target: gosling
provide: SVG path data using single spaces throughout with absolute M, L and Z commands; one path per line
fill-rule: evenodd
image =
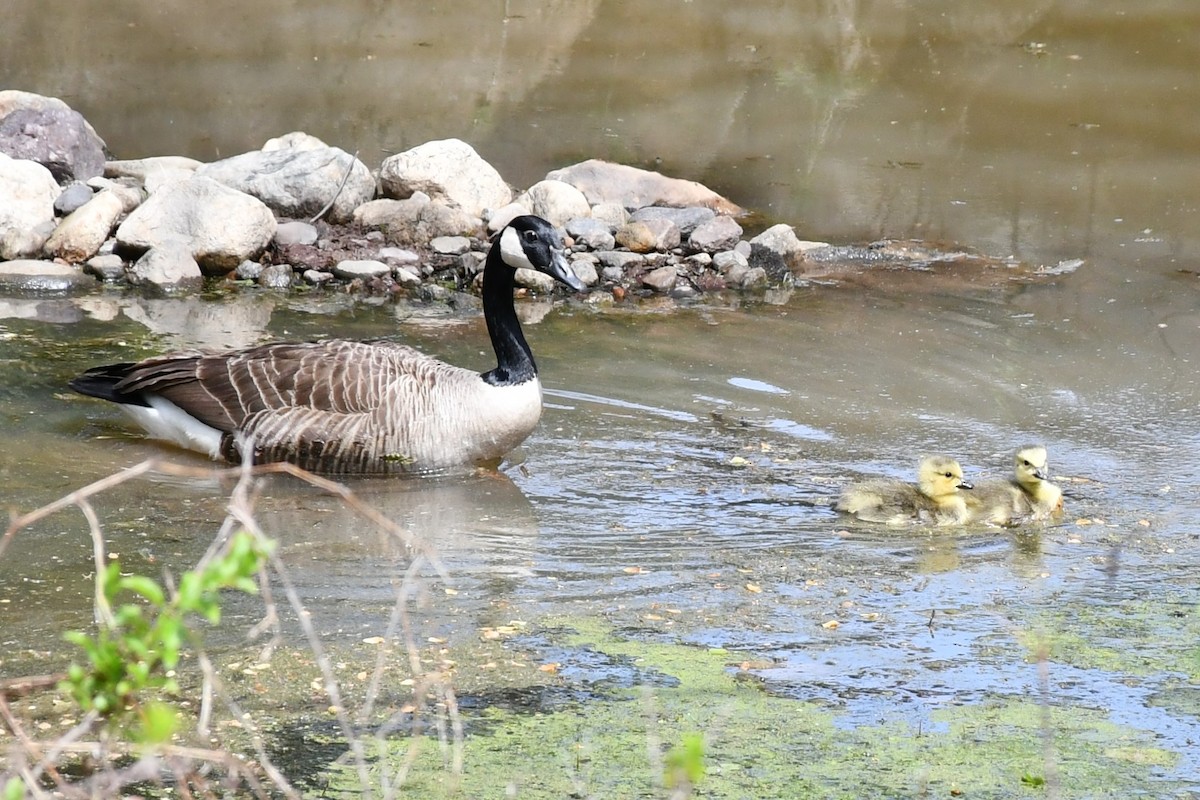
M 972 484 L 964 480 L 962 468 L 956 460 L 944 455 L 926 457 L 919 466 L 917 484 L 891 479 L 872 479 L 854 484 L 846 488 L 834 505 L 835 509 L 849 513 L 864 521 L 898 525 L 917 523 L 939 525 L 961 525 L 969 519 L 969 513 L 962 490 L 972 490 Z
M 967 500 L 971 520 L 999 525 L 1010 525 L 1030 521 L 1043 521 L 1060 514 L 1063 508 L 1062 492 L 1059 487 L 1048 480 L 1047 449 L 1040 445 L 1027 445 L 1019 449 L 1014 456 L 1014 477 L 1009 480 L 991 480 L 981 482 Z

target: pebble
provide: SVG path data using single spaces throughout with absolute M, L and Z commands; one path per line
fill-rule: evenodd
M 351 280 L 357 278 L 367 279 L 389 274 L 393 270 L 390 266 L 380 261 L 374 260 L 345 260 L 337 263 L 333 270 L 333 274 L 341 279 Z
M 264 268 L 262 264 L 256 261 L 246 260 L 239 264 L 235 271 L 235 276 L 240 280 L 257 280 L 262 273 Z
M 125 277 L 125 263 L 121 257 L 111 254 L 98 255 L 88 260 L 84 266 L 84 272 L 92 275 L 104 281 L 116 281 Z
M 311 245 L 316 243 L 320 235 L 316 227 L 308 223 L 300 221 L 290 221 L 288 222 L 280 223 L 276 230 L 274 240 L 276 245 L 280 246 L 295 245 Z
M 336 278 L 333 274 L 329 272 L 309 268 L 304 270 L 301 277 L 307 283 L 317 286 L 323 285 Z
M 91 188 L 82 182 L 73 182 L 66 187 L 54 202 L 53 206 L 56 214 L 63 217 L 67 216 L 88 202 L 94 194 Z
M 471 241 L 467 237 L 459 236 L 440 236 L 433 239 L 430 243 L 430 247 L 434 252 L 446 255 L 460 255 L 469 251 L 471 246 Z
M 292 267 L 288 264 L 275 264 L 263 268 L 257 279 L 257 284 L 265 288 L 281 290 L 290 288 L 294 276 Z
M 674 289 L 678 278 L 678 274 L 675 266 L 667 265 L 655 269 L 642 276 L 642 284 L 648 288 L 660 293 L 667 293 Z

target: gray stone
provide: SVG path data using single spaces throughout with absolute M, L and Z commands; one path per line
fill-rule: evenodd
M 386 275 L 392 272 L 392 267 L 380 261 L 372 260 L 345 260 L 337 263 L 333 270 L 334 275 L 345 280 L 351 280 L 355 278 L 368 279 Z
M 791 274 L 803 271 L 806 251 L 824 245 L 799 240 L 791 226 L 786 224 L 778 224 L 769 228 L 750 240 L 750 254 L 748 258 L 751 267 L 760 267 L 765 270 L 769 278 L 778 281 Z
M 25 159 L 39 163 L 50 171 L 58 183 L 66 183 L 72 180 L 85 180 L 103 173 L 105 158 L 105 143 L 83 117 L 60 99 L 14 90 L 0 91 L 0 152 L 16 159 Z
M 553 291 L 555 283 L 554 279 L 542 272 L 526 268 L 520 268 L 515 271 L 514 279 L 517 286 L 523 287 L 540 294 L 548 295 Z
M 321 286 L 336 278 L 333 274 L 329 272 L 308 268 L 302 273 L 302 277 L 305 282 L 315 286 Z
M 290 264 L 273 264 L 263 268 L 256 280 L 257 284 L 264 288 L 278 290 L 290 289 L 294 276 L 293 270 Z
M 713 257 L 708 253 L 704 252 L 700 252 L 687 257 L 684 262 L 691 271 L 695 273 L 704 271 L 713 264 Z
M 630 218 L 628 211 L 619 203 L 598 203 L 593 205 L 591 210 L 592 218 L 606 223 L 612 232 L 628 222 Z
M 112 254 L 98 255 L 88 260 L 84 266 L 84 272 L 107 282 L 111 282 L 124 279 L 125 275 L 125 263 L 120 257 Z
M 471 247 L 471 239 L 461 236 L 440 236 L 431 240 L 429 244 L 430 248 L 435 252 L 444 255 L 461 255 L 469 251 Z
M 659 293 L 666 293 L 675 288 L 678 276 L 676 268 L 672 265 L 666 265 L 655 269 L 643 275 L 641 280 L 643 285 Z
M 458 260 L 459 267 L 466 276 L 473 276 L 482 270 L 485 258 L 484 254 L 474 251 L 462 253 Z
M 587 198 L 575 187 L 563 182 L 543 180 L 535 184 L 517 197 L 516 202 L 529 209 L 531 213 L 542 217 L 554 225 L 562 227 L 569 219 L 590 216 L 591 210 Z
M 171 293 L 197 290 L 203 287 L 203 275 L 200 267 L 187 248 L 177 244 L 166 243 L 148 251 L 135 262 L 127 274 L 130 283 L 160 292 Z
M 406 267 L 398 266 L 393 270 L 393 275 L 398 283 L 403 286 L 408 287 L 419 286 L 422 282 L 422 277 Z
M 746 270 L 739 282 L 740 288 L 747 289 L 765 287 L 768 282 L 768 275 L 765 269 L 758 267 L 753 267 Z
M 579 280 L 589 287 L 597 285 L 600 281 L 595 266 L 590 258 L 575 258 L 570 263 L 571 269 Z
M 14 159 L 0 152 L 0 260 L 10 260 L 39 254 L 54 222 L 54 202 L 60 192 L 58 185 L 49 170 L 34 161 Z
M 688 244 L 692 250 L 710 253 L 728 250 L 736 246 L 743 233 L 742 227 L 729 216 L 719 215 L 696 227 L 690 234 L 688 238 Z
M 578 244 L 583 245 L 592 250 L 611 250 L 615 247 L 616 241 L 607 222 L 600 220 L 587 217 L 573 219 L 567 222 L 565 229 L 567 234 Z
M 306 222 L 300 221 L 289 221 L 278 224 L 274 237 L 275 244 L 280 246 L 297 245 L 310 245 L 315 244 L 319 237 L 319 233 L 316 227 Z
M 122 200 L 124 213 L 130 213 L 142 203 L 147 195 L 143 187 L 130 178 L 109 179 L 102 177 L 96 177 L 89 180 L 87 184 L 94 192 L 108 191 Z
M 717 252 L 713 257 L 712 263 L 714 267 L 722 276 L 735 266 L 743 268 L 748 268 L 748 260 L 743 254 L 735 250 Z
M 65 187 L 54 202 L 54 210 L 60 216 L 67 216 L 92 199 L 94 192 L 86 183 L 78 182 L 73 182 Z
M 525 206 L 518 202 L 513 202 L 491 212 L 492 213 L 488 216 L 487 229 L 491 234 L 497 232 L 505 227 L 516 217 L 529 214 L 530 210 Z
M 193 177 L 195 171 L 204 163 L 194 159 L 178 156 L 161 156 L 132 160 L 109 161 L 105 164 L 104 175 L 109 178 L 131 178 L 136 180 L 152 195 L 164 186 Z
M 563 181 L 578 188 L 593 206 L 599 203 L 617 203 L 627 209 L 635 209 L 650 206 L 688 207 L 703 206 L 720 213 L 738 215 L 745 212 L 740 207 L 698 183 L 664 176 L 659 173 L 630 166 L 593 159 L 548 173 L 545 179 Z
M 315 216 L 328 206 L 328 218 L 334 222 L 350 221 L 355 208 L 373 198 L 376 182 L 365 164 L 339 148 L 326 147 L 322 149 L 304 149 L 288 148 L 265 151 L 253 151 L 202 166 L 195 171 L 197 176 L 210 178 L 232 188 L 258 198 L 279 215 L 298 218 Z
M 418 190 L 435 199 L 443 198 L 456 205 L 474 217 L 482 217 L 485 210 L 503 207 L 512 201 L 512 192 L 499 173 L 468 144 L 456 138 L 429 142 L 385 159 L 380 169 L 380 183 L 384 196 L 394 198 L 406 198 Z
M 734 250 L 745 258 L 748 259 L 752 251 L 752 247 L 749 241 L 741 240 L 735 245 Z
M 601 271 L 601 278 L 605 281 L 614 283 L 618 283 L 622 281 L 625 274 L 622 268 L 615 266 L 604 266 Z
M 224 274 L 245 260 L 257 257 L 272 239 L 277 225 L 274 215 L 260 200 L 203 177 L 193 178 L 164 187 L 131 213 L 117 230 L 118 248 L 136 253 L 154 248 L 183 247 L 207 274 Z
M 257 261 L 249 260 L 245 260 L 236 268 L 235 273 L 236 278 L 240 280 L 249 280 L 253 281 L 257 280 L 264 270 L 264 265 Z
M 481 233 L 483 225 L 480 219 L 459 208 L 448 205 L 442 201 L 431 201 L 423 195 L 405 200 L 379 200 L 368 202 L 355 210 L 354 221 L 366 227 L 381 228 L 386 231 L 388 240 L 402 244 L 423 244 L 439 236 L 475 236 Z
M 295 131 L 279 137 L 270 138 L 260 149 L 265 152 L 290 149 L 295 150 L 318 150 L 329 147 L 324 141 L 317 137 L 301 131 Z
M 657 206 L 649 206 L 634 211 L 630 217 L 631 221 L 645 221 L 653 219 L 667 219 L 674 223 L 679 229 L 682 235 L 689 235 L 696 227 L 713 219 L 716 215 L 712 209 L 705 207 L 676 208 Z
M 66 265 L 45 261 L 22 259 L 0 262 L 0 291 L 4 292 L 40 294 L 44 293 L 61 294 L 96 286 L 96 279 L 90 275 L 86 275 L 79 269 Z
M 120 197 L 110 191 L 103 191 L 61 221 L 44 245 L 44 251 L 47 255 L 73 263 L 83 262 L 95 255 L 108 238 L 124 211 L 124 202 Z
M 408 249 L 396 247 L 384 247 L 379 250 L 377 254 L 380 260 L 395 265 L 404 265 L 415 264 L 420 261 L 420 256 L 415 252 Z
M 664 217 L 642 221 L 632 221 L 618 229 L 615 238 L 617 243 L 636 253 L 664 252 L 678 246 L 680 242 L 680 230 L 674 223 Z
M 637 253 L 618 251 L 600 251 L 595 253 L 595 255 L 602 266 L 609 267 L 614 267 L 623 271 L 628 269 L 633 266 L 641 265 L 645 263 L 645 258 Z

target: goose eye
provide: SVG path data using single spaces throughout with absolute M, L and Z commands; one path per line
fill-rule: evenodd
M 953 477 L 953 474 L 950 472 L 946 472 L 944 477 L 951 478 Z
M 524 231 L 524 237 L 527 242 L 532 243 L 537 240 L 537 236 L 536 232 L 531 230 Z

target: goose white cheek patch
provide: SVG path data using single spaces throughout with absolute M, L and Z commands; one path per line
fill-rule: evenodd
M 501 235 L 500 248 L 503 261 L 515 269 L 520 268 L 535 269 L 525 252 L 521 243 L 520 234 L 512 227 L 505 229 Z

